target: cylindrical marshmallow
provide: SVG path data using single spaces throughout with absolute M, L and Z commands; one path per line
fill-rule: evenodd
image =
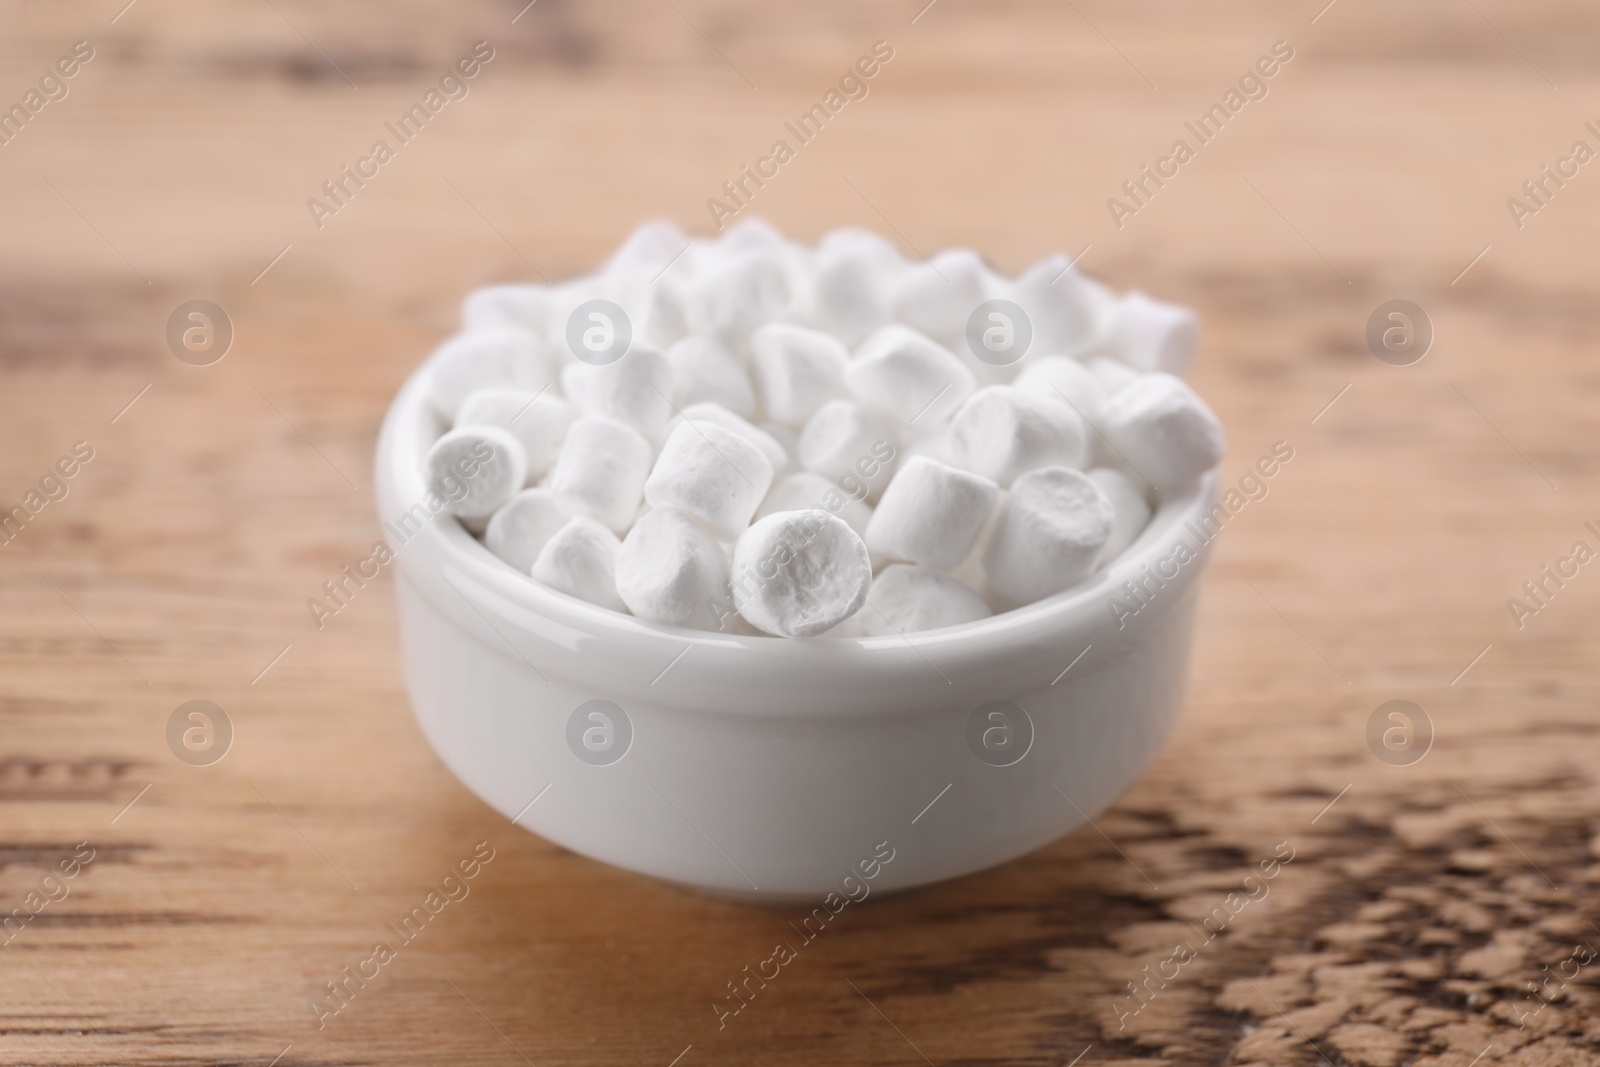
M 1013 385 L 1019 390 L 1029 394 L 1067 404 L 1092 425 L 1097 422 L 1102 390 L 1099 380 L 1083 363 L 1069 357 L 1051 356 L 1025 362 Z
M 540 392 L 500 387 L 474 391 L 466 397 L 457 410 L 455 425 L 459 427 L 477 424 L 496 425 L 513 433 L 523 444 L 527 459 L 529 480 L 538 480 L 549 468 L 571 420 L 571 414 L 565 402 L 550 389 Z
M 1046 466 L 1084 467 L 1089 457 L 1089 440 L 1083 420 L 1071 407 L 1058 401 L 1042 399 L 1005 385 L 985 387 L 972 395 L 956 415 L 951 426 L 952 453 L 957 465 L 1007 486 L 1025 471 Z
M 532 488 L 519 492 L 493 514 L 488 523 L 483 542 L 494 554 L 522 573 L 527 574 L 535 559 L 553 534 L 568 522 L 568 516 L 557 504 L 553 494 L 548 489 Z
M 812 293 L 812 319 L 817 327 L 833 335 L 846 345 L 853 345 L 891 319 L 892 305 L 888 276 L 870 249 L 862 247 L 846 247 L 820 252 L 816 261 Z
M 1198 317 L 1190 309 L 1153 300 L 1141 292 L 1131 292 L 1117 302 L 1111 314 L 1110 343 L 1115 354 L 1130 366 L 1142 372 L 1164 372 L 1183 377 L 1192 365 L 1199 343 Z
M 1057 253 L 1034 265 L 1017 278 L 1012 288 L 1012 298 L 1029 317 L 1033 338 L 1029 349 L 1041 356 L 1078 354 L 1093 346 L 1104 332 L 1103 311 L 1090 282 L 1072 266 L 1070 260 Z
M 480 288 L 467 295 L 462 308 L 463 332 L 495 331 L 507 329 L 525 331 L 541 341 L 548 336 L 559 305 L 552 290 L 544 286 L 517 284 L 507 284 Z
M 737 345 L 763 324 L 778 321 L 788 313 L 793 303 L 792 281 L 781 258 L 772 252 L 752 252 L 737 255 L 730 260 L 714 267 L 692 284 L 687 305 L 690 327 L 694 333 L 718 337 Z
M 836 482 L 848 476 L 856 476 L 869 487 L 870 496 L 880 493 L 893 475 L 899 432 L 886 420 L 848 400 L 838 399 L 824 404 L 807 422 L 798 442 L 799 461 L 802 467 Z
M 863 608 L 828 636 L 863 637 L 901 635 L 964 624 L 991 616 L 989 606 L 974 592 L 955 578 L 927 568 L 909 564 L 890 564 L 874 578 Z
M 634 428 L 608 418 L 595 416 L 577 419 L 572 424 L 549 479 L 549 487 L 561 507 L 570 515 L 589 515 L 619 534 L 627 529 L 636 513 L 651 463 L 652 450 L 648 441 Z
M 821 508 L 842 518 L 859 535 L 864 537 L 867 525 L 872 515 L 872 507 L 862 500 L 847 493 L 829 479 L 810 471 L 798 471 L 776 481 L 755 514 L 757 519 L 780 512 Z
M 674 507 L 701 522 L 721 541 L 731 542 L 742 532 L 771 485 L 774 468 L 762 451 L 745 438 L 709 422 L 685 421 L 666 440 L 644 487 L 644 498 L 653 507 Z
M 460 335 L 444 343 L 432 358 L 429 371 L 430 399 L 435 410 L 449 424 L 453 423 L 459 404 L 473 391 L 493 386 L 536 390 L 548 384 L 549 375 L 539 341 L 526 331 L 511 329 L 486 329 Z
M 778 512 L 757 521 L 740 535 L 733 552 L 732 589 L 734 603 L 743 618 L 762 631 L 775 636 L 808 637 L 823 633 L 861 609 L 873 576 L 867 547 L 844 520 L 817 509 Z
M 1224 453 L 1224 439 L 1221 424 L 1209 408 L 1182 379 L 1162 372 L 1145 375 L 1107 399 L 1101 410 L 1101 431 L 1132 467 L 1158 488 L 1169 489 L 1180 487 L 1216 465 Z
M 684 407 L 678 416 L 668 423 L 663 436 L 663 441 L 673 433 L 684 422 L 714 424 L 743 438 L 759 449 L 772 465 L 775 473 L 789 465 L 789 453 L 785 446 L 769 431 L 757 427 L 721 405 L 713 402 L 703 402 Z
M 964 332 L 970 315 L 987 299 L 993 286 L 988 268 L 980 256 L 970 250 L 956 249 L 939 252 L 930 261 L 912 265 L 899 277 L 894 299 L 900 320 L 930 337 L 950 342 Z
M 715 338 L 690 336 L 679 341 L 666 351 L 666 355 L 672 369 L 675 403 L 680 409 L 703 402 L 716 403 L 745 419 L 751 419 L 756 413 L 755 393 L 749 376 L 739 358 L 731 348 Z
M 673 376 L 671 365 L 663 353 L 647 345 L 633 344 L 621 359 L 603 366 L 574 365 L 562 373 L 563 386 L 570 379 L 581 382 L 576 388 L 580 395 L 573 398 L 586 414 L 611 418 L 628 424 L 650 438 L 657 434 L 672 415 Z
M 522 488 L 526 480 L 526 460 L 521 442 L 509 432 L 496 426 L 480 425 L 451 430 L 435 441 L 428 454 L 426 463 L 428 488 L 443 497 L 449 511 L 475 532 L 481 530 L 490 517 Z
M 616 562 L 616 590 L 631 611 L 640 618 L 704 630 L 718 630 L 724 620 L 728 598 L 728 562 L 722 548 L 697 522 L 671 507 L 653 507 L 641 516 L 623 540 Z
M 571 519 L 551 535 L 531 565 L 530 573 L 533 578 L 556 590 L 605 608 L 625 613 L 627 609 L 616 589 L 615 572 L 620 543 L 611 531 L 591 518 L 580 516 Z
M 989 586 L 1001 596 L 1016 604 L 1027 604 L 1065 590 L 1089 574 L 1112 531 L 1113 509 L 1110 500 L 1086 474 L 1059 466 L 1032 471 L 1016 479 L 1000 512 L 983 558 Z
M 907 459 L 885 490 L 869 522 L 866 539 L 873 551 L 891 559 L 912 562 L 946 571 L 960 564 L 972 549 L 998 499 L 998 486 L 990 479 L 940 463 L 923 455 Z
M 769 418 L 796 426 L 803 425 L 826 401 L 845 394 L 844 376 L 849 356 L 838 340 L 823 332 L 786 324 L 771 324 L 756 330 L 749 340 L 752 368 L 761 403 Z
M 878 330 L 859 346 L 851 363 L 845 368 L 845 382 L 858 401 L 887 415 L 902 426 L 933 428 L 946 419 L 972 392 L 976 383 L 973 373 L 954 354 L 915 330 L 896 324 Z
M 1152 513 L 1143 491 L 1134 481 L 1121 472 L 1110 468 L 1097 468 L 1087 473 L 1112 504 L 1113 520 L 1111 533 L 1097 560 L 1097 566 L 1104 566 L 1124 551 L 1137 537 L 1148 523 Z

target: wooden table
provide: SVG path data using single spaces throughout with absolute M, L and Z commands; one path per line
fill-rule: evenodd
M 0 554 L 1 912 L 40 905 L 0 949 L 1 1061 L 19 1064 L 1073 1064 L 1563 1065 L 1600 1062 L 1600 999 L 1580 945 L 1600 945 L 1595 644 L 1600 565 L 1583 566 L 1518 625 L 1506 603 L 1581 540 L 1598 548 L 1600 380 L 1592 364 L 1600 177 L 1581 167 L 1518 229 L 1505 200 L 1595 133 L 1594 8 L 1579 4 L 1176 3 L 739 5 L 702 0 L 367 6 L 100 0 L 78 9 L 26 5 L 8 13 L 0 99 L 18 99 L 80 39 L 96 54 L 1 152 L 0 497 L 16 502 L 81 440 L 94 454 Z M 789 913 L 707 900 L 584 860 L 516 828 L 469 795 L 432 756 L 406 709 L 387 577 L 317 631 L 304 603 L 376 537 L 369 458 L 384 405 L 477 283 L 585 270 L 650 215 L 708 230 L 705 202 L 880 39 L 896 56 L 749 208 L 806 238 L 843 223 L 893 232 L 911 249 L 977 246 L 1008 271 L 1062 249 L 1096 274 L 1200 307 L 1208 333 L 1195 380 L 1230 427 L 1229 482 L 1282 440 L 1295 457 L 1230 523 L 1206 579 L 1188 706 L 1174 740 L 1146 778 L 1091 828 L 996 871 L 853 909 L 722 1032 L 710 1004 L 785 931 Z M 305 203 L 482 38 L 496 58 L 320 230 Z M 1282 39 L 1295 57 L 1119 229 L 1106 204 Z M 309 1006 L 481 841 L 494 851 L 470 889 L 321 1025 Z M 168 314 L 191 298 L 221 304 L 236 330 L 228 357 L 204 368 L 179 362 L 163 340 Z M 1423 306 L 1437 336 L 1421 363 L 1390 367 L 1367 350 L 1368 315 L 1397 297 Z M 235 735 L 225 760 L 181 763 L 166 742 L 173 709 L 199 698 L 224 708 Z M 1374 709 L 1399 698 L 1425 709 L 1432 748 L 1409 766 L 1380 761 L 1367 741 Z M 1244 880 L 1263 861 L 1293 853 L 1270 882 Z M 1196 931 L 1221 906 L 1229 922 L 1213 940 Z

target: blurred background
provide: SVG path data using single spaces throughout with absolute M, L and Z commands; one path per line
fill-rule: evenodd
M 1591 358 L 1600 186 L 1574 142 L 1600 149 L 1595 9 L 1576 3 L 1445 0 L 1419 5 L 1101 0 L 773 5 L 654 0 L 309 5 L 301 0 L 27 2 L 5 4 L 0 105 L 25 109 L 0 130 L 0 498 L 10 508 L 77 447 L 93 455 L 0 551 L 0 915 L 27 908 L 0 939 L 6 1063 L 732 1063 L 1561 1065 L 1600 1059 L 1597 996 L 1578 945 L 1600 944 L 1594 647 L 1600 580 L 1585 567 L 1520 619 L 1507 603 L 1580 540 L 1600 549 L 1595 453 L 1600 377 Z M 589 271 L 646 218 L 713 232 L 706 203 L 881 40 L 894 58 L 743 210 L 807 241 L 843 224 L 883 231 L 911 255 L 972 246 L 1010 274 L 1058 250 L 1109 283 L 1197 307 L 1205 333 L 1193 382 L 1229 427 L 1228 483 L 1282 440 L 1295 458 L 1229 526 L 1207 573 L 1186 718 L 1151 774 L 1093 828 L 997 871 L 850 910 L 813 952 L 723 1031 L 710 1005 L 785 932 L 786 913 L 706 900 L 584 860 L 512 826 L 462 789 L 428 750 L 405 705 L 387 577 L 317 631 L 303 604 L 378 536 L 370 489 L 376 427 L 398 384 L 450 330 L 468 288 Z M 483 840 L 494 850 L 471 890 L 323 1025 L 308 1005 Z M 1285 840 L 1296 856 L 1260 903 L 1128 1019 L 1128 997 L 1182 931 Z M 494 58 L 335 214 L 316 219 L 308 205 L 481 40 Z M 1107 206 L 1280 41 L 1294 56 L 1132 216 Z M 233 324 L 226 358 L 197 368 L 167 348 L 167 318 L 186 300 L 213 301 Z M 1395 298 L 1418 304 L 1434 334 L 1425 358 L 1395 367 L 1368 348 L 1368 318 Z M 174 708 L 200 698 L 226 712 L 228 757 L 199 767 L 175 757 L 164 731 Z M 1368 744 L 1374 709 L 1397 698 L 1416 705 L 1407 752 Z M 73 855 L 81 867 L 37 912 L 27 901 Z

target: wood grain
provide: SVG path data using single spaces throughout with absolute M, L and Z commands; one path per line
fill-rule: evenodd
M 1528 992 L 1600 934 L 1595 638 L 1600 576 L 1586 566 L 1518 630 L 1505 603 L 1598 522 L 1595 259 L 1600 178 L 1583 169 L 1518 230 L 1504 202 L 1587 133 L 1597 86 L 1594 9 L 1573 3 L 1437 5 L 1041 2 L 768 6 L 655 2 L 345 6 L 97 2 L 83 7 L 9 5 L 0 100 L 18 99 L 76 39 L 97 55 L 0 155 L 0 499 L 15 501 L 80 440 L 95 456 L 0 555 L 0 914 L 19 907 L 82 842 L 94 858 L 0 948 L 0 1061 L 22 1064 L 1001 1064 L 1562 1065 L 1600 1062 L 1599 966 Z M 376 536 L 369 457 L 387 398 L 449 324 L 468 286 L 588 269 L 641 218 L 664 215 L 706 231 L 705 200 L 878 39 L 897 52 L 873 85 L 763 191 L 751 209 L 803 237 L 846 223 L 894 232 L 912 248 L 977 247 L 1008 271 L 1062 249 L 1108 280 L 1196 305 L 1207 328 L 1197 382 L 1230 428 L 1229 480 L 1282 440 L 1296 457 L 1229 525 L 1207 576 L 1187 711 L 1169 750 L 1098 825 L 989 874 L 852 908 L 721 1032 L 711 1007 L 742 968 L 768 956 L 791 914 L 709 901 L 578 858 L 512 826 L 471 797 L 434 759 L 407 711 L 387 579 L 316 631 L 303 603 Z M 497 49 L 475 86 L 320 230 L 304 202 L 478 39 Z M 1280 39 L 1296 58 L 1121 230 L 1104 203 Z M 495 858 L 321 1028 L 308 1005 L 482 843 Z M 1438 336 L 1426 360 L 1401 369 L 1374 360 L 1362 338 L 1372 309 L 1399 296 L 1426 307 Z M 223 305 L 238 331 L 230 354 L 210 368 L 180 364 L 162 340 L 167 314 L 192 297 Z M 236 730 L 228 757 L 207 768 L 179 763 L 164 740 L 172 709 L 193 698 L 219 703 Z M 1391 698 L 1422 705 L 1436 736 L 1419 763 L 1391 767 L 1368 751 L 1368 716 Z M 1195 931 L 1283 842 L 1294 858 L 1209 941 Z M 1160 970 L 1180 940 L 1196 952 L 1131 1015 L 1127 985 Z

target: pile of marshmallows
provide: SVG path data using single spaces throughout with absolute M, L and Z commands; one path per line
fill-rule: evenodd
M 427 455 L 428 484 L 499 559 L 551 589 L 646 620 L 705 630 L 792 637 L 900 635 L 969 622 L 1064 591 L 1108 564 L 1139 535 L 1161 495 L 1184 486 L 1219 462 L 1224 446 L 1219 421 L 1182 379 L 1199 341 L 1193 313 L 1134 293 L 1119 297 L 1054 255 L 1012 280 L 998 275 L 975 253 L 958 249 L 910 262 L 884 238 L 858 229 L 833 231 L 815 249 L 790 242 L 765 223 L 745 222 L 716 240 L 692 240 L 668 222 L 641 227 L 599 274 L 555 286 L 503 285 L 475 291 L 465 300 L 462 332 L 442 346 L 429 365 L 430 401 L 446 427 Z

